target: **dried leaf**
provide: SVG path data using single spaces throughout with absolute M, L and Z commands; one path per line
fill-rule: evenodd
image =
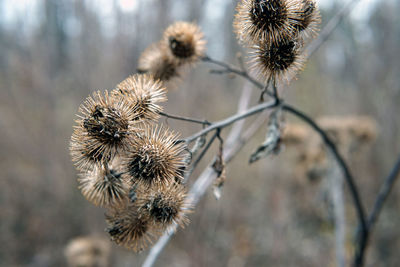
M 279 111 L 281 110 L 278 110 L 271 114 L 266 135 L 265 140 L 257 149 L 251 156 L 249 162 L 252 163 L 262 158 L 264 158 L 273 153 L 277 154 L 280 150 L 280 146 L 281 136 L 279 121 Z

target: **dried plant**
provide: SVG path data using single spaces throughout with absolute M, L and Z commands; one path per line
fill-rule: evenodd
M 187 195 L 185 187 L 181 184 L 175 182 L 174 184 L 165 188 L 161 189 L 150 188 L 149 190 L 143 186 L 136 203 L 139 213 L 144 215 L 152 220 L 152 225 L 166 229 L 173 223 L 183 226 L 188 223 L 187 214 L 190 213 L 191 209 L 190 203 L 187 203 L 186 197 Z
M 299 18 L 299 1 L 293 0 L 244 0 L 239 2 L 237 9 L 237 13 L 235 17 L 234 24 L 235 32 L 238 38 L 242 43 L 251 45 L 258 44 L 261 42 L 275 43 L 290 39 L 296 35 L 296 28 Z
M 131 139 L 130 147 L 126 150 L 126 154 L 122 161 L 122 167 L 124 172 L 132 183 L 140 183 L 149 186 L 155 186 L 158 188 L 165 186 L 177 180 L 181 181 L 183 178 L 180 171 L 181 168 L 185 167 L 185 154 L 183 153 L 185 148 L 184 144 L 180 143 L 176 143 L 177 139 L 177 135 L 161 127 L 146 127 L 143 134 Z
M 151 266 L 178 226 L 184 226 L 188 221 L 186 216 L 196 204 L 208 186 L 214 185 L 214 191 L 217 198 L 221 197 L 223 185 L 227 182 L 226 172 L 227 164 L 261 125 L 257 120 L 244 132 L 243 126 L 233 127 L 231 137 L 226 143 L 220 134 L 223 129 L 250 116 L 270 110 L 266 137 L 250 158 L 251 162 L 267 157 L 272 153 L 277 154 L 286 137 L 281 133 L 286 113 L 294 115 L 310 126 L 320 136 L 341 170 L 352 197 L 360 226 L 355 242 L 356 246 L 354 265 L 362 266 L 366 247 L 371 229 L 353 176 L 346 161 L 329 131 L 322 128 L 312 119 L 280 98 L 278 81 L 288 80 L 303 68 L 305 59 L 304 50 L 308 37 L 315 37 L 320 19 L 315 0 L 240 0 L 233 26 L 240 42 L 253 49 L 251 67 L 258 73 L 260 82 L 250 75 L 242 63 L 239 69 L 206 55 L 204 35 L 196 24 L 184 22 L 174 23 L 166 29 L 160 41 L 152 45 L 144 51 L 139 60 L 138 74 L 132 76 L 117 85 L 111 96 L 97 92 L 86 100 L 80 109 L 81 115 L 71 139 L 71 157 L 81 172 L 79 181 L 82 192 L 90 202 L 107 208 L 106 220 L 109 226 L 106 230 L 115 243 L 137 251 L 142 250 L 165 231 L 164 235 L 152 249 L 143 266 Z M 191 66 L 200 60 L 217 65 L 223 69 L 212 71 L 219 74 L 229 73 L 241 76 L 260 89 L 260 103 L 248 109 L 242 108 L 238 113 L 220 121 L 213 122 L 163 113 L 160 104 L 166 100 L 165 82 L 178 76 L 182 67 Z M 162 126 L 155 125 L 160 116 L 202 125 L 203 129 L 184 139 L 178 139 L 179 135 Z M 186 182 L 216 139 L 220 143 L 214 159 L 186 193 Z M 299 131 L 287 139 L 298 145 L 304 136 L 304 131 Z M 324 159 L 317 151 L 311 160 Z M 374 221 L 381 206 L 376 205 L 373 215 Z M 377 200 L 387 196 L 388 191 L 384 191 Z M 213 132 L 213 136 L 206 141 L 209 132 Z M 372 134 L 365 135 L 365 139 L 372 138 Z M 266 94 L 270 102 L 263 101 Z M 360 134 L 353 130 L 354 136 Z
M 135 122 L 139 116 L 134 103 L 126 101 L 125 99 L 109 95 L 107 91 L 103 94 L 98 91 L 93 94 L 93 97 L 89 96 L 79 108 L 80 113 L 73 133 L 71 139 L 70 148 L 72 159 L 75 163 L 78 169 L 87 170 L 110 160 L 121 150 L 125 148 L 130 135 L 138 131 L 135 127 Z
M 177 65 L 181 65 L 189 63 L 193 63 L 197 61 L 204 56 L 205 52 L 205 46 L 206 42 L 204 39 L 204 35 L 200 29 L 197 25 L 193 23 L 183 22 L 176 22 L 167 28 L 164 33 L 163 40 L 164 44 L 169 48 L 168 51 L 172 58 L 177 61 Z
M 163 42 L 159 42 L 149 46 L 141 55 L 139 59 L 137 71 L 140 73 L 148 73 L 154 76 L 154 78 L 165 82 L 180 76 L 178 62 L 173 58 L 172 58 L 168 52 L 168 48 Z
M 82 236 L 73 239 L 69 241 L 64 250 L 64 253 L 68 263 L 68 267 L 106 267 L 110 266 L 110 257 L 111 247 L 109 241 L 106 239 L 94 236 Z
M 128 204 L 123 207 L 112 209 L 106 214 L 106 219 L 108 226 L 106 230 L 114 242 L 129 249 L 136 251 L 140 251 L 152 243 L 153 239 L 160 234 L 159 230 L 153 227 L 150 223 L 150 219 L 142 214 L 139 214 L 137 209 L 134 204 Z
M 121 97 L 125 100 L 131 103 L 134 103 L 134 108 L 137 114 L 139 115 L 134 118 L 139 122 L 155 121 L 159 118 L 159 114 L 162 110 L 162 108 L 159 104 L 163 102 L 167 101 L 166 90 L 161 81 L 154 78 L 149 75 L 134 75 L 129 77 L 117 85 L 116 90 L 113 91 L 115 97 Z

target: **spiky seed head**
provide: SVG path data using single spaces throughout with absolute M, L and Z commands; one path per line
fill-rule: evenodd
M 93 93 L 93 96 L 89 96 L 80 107 L 78 117 L 74 131 L 71 137 L 70 146 L 70 151 L 72 158 L 79 170 L 87 170 L 93 167 L 93 164 L 100 164 L 110 161 L 118 152 L 126 147 L 128 136 L 139 130 L 134 127 L 135 123 L 135 119 L 138 115 L 135 106 L 122 98 L 118 98 L 109 95 L 107 91 L 103 94 L 98 91 Z
M 320 14 L 319 11 L 317 4 L 314 0 L 301 0 L 299 5 L 300 9 L 297 12 L 297 16 L 296 23 L 293 25 L 298 32 L 303 33 L 306 37 L 310 35 L 314 37 L 317 34 L 318 30 L 318 25 L 320 24 L 321 20 Z
M 168 228 L 172 223 L 176 223 L 182 227 L 189 222 L 186 216 L 192 209 L 186 198 L 186 190 L 183 184 L 174 183 L 160 189 L 153 188 L 140 192 L 136 205 L 138 206 L 138 213 L 147 215 L 155 226 L 159 226 L 163 229 Z
M 159 114 L 162 110 L 162 107 L 158 104 L 167 100 L 165 88 L 160 80 L 155 80 L 153 76 L 146 74 L 136 74 L 129 77 L 117 85 L 116 90 L 113 91 L 116 97 L 120 96 L 126 98 L 127 101 L 134 104 L 138 117 L 134 118 L 139 122 L 143 122 L 154 121 L 159 118 Z
M 287 39 L 295 36 L 296 32 L 294 27 L 297 17 L 296 12 L 299 8 L 298 0 L 241 0 L 236 7 L 237 13 L 235 16 L 233 24 L 237 37 L 242 43 L 246 43 L 250 45 L 256 45 L 261 42 L 276 43 L 283 39 Z
M 193 63 L 195 62 L 205 55 L 206 43 L 203 32 L 200 29 L 195 23 L 184 22 L 180 21 L 173 24 L 168 27 L 165 31 L 163 37 L 163 42 L 168 45 L 171 56 L 176 59 L 179 65 L 187 63 Z
M 259 76 L 266 81 L 272 78 L 279 80 L 289 80 L 289 77 L 299 71 L 303 67 L 304 60 L 301 54 L 301 41 L 293 40 L 281 41 L 277 43 L 269 43 L 271 44 L 264 43 L 254 47 L 255 51 L 252 56 L 252 68 L 256 70 Z
M 124 172 L 129 176 L 133 183 L 140 183 L 149 187 L 154 185 L 159 187 L 172 182 L 176 179 L 182 180 L 180 169 L 185 166 L 184 144 L 180 143 L 176 143 L 177 139 L 177 135 L 162 127 L 145 126 L 144 133 L 137 137 L 131 139 L 131 143 L 127 152 L 122 161 Z
M 108 225 L 106 231 L 110 236 L 112 241 L 121 246 L 123 246 L 136 252 L 141 251 L 145 248 L 152 243 L 153 239 L 161 234 L 157 228 L 152 228 L 151 224 L 149 219 L 144 216 L 139 215 L 136 207 L 132 204 L 129 204 L 124 207 L 110 210 L 106 215 L 106 221 Z
M 96 166 L 90 171 L 80 174 L 78 180 L 81 191 L 86 199 L 97 206 L 107 207 L 118 206 L 127 201 L 127 196 L 131 186 L 130 183 L 122 174 L 118 169 L 118 162 L 113 161 L 116 163 L 109 166 L 100 165 L 102 166 Z
M 174 58 L 170 56 L 169 52 L 169 48 L 163 42 L 159 42 L 149 46 L 141 55 L 139 59 L 138 65 L 138 69 L 137 69 L 139 73 L 147 73 L 153 75 L 154 79 L 158 79 L 165 82 L 180 76 L 178 66 L 178 62 Z

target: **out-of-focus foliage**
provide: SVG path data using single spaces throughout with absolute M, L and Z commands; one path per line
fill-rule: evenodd
M 81 235 L 97 234 L 105 236 L 102 210 L 95 208 L 85 200 L 77 188 L 77 174 L 72 165 L 68 151 L 74 116 L 82 100 L 95 90 L 111 89 L 135 71 L 140 53 L 152 42 L 156 41 L 167 26 L 177 20 L 197 21 L 205 33 L 208 44 L 207 50 L 211 57 L 235 63 L 235 55 L 240 49 L 231 30 L 236 1 L 137 0 L 136 9 L 127 12 L 114 0 L 106 8 L 88 1 L 45 0 L 38 1 L 36 13 L 27 10 L 16 17 L 13 23 L 0 20 L 0 180 L 0 266 L 66 266 L 63 250 L 70 240 Z M 323 182 L 311 181 L 297 173 L 295 153 L 288 147 L 283 149 L 279 155 L 260 160 L 249 167 L 248 158 L 263 140 L 266 132 L 260 132 L 257 138 L 246 146 L 240 156 L 227 166 L 227 176 L 220 200 L 216 201 L 210 192 L 191 216 L 191 224 L 177 235 L 159 259 L 159 266 L 185 265 L 198 266 L 315 266 L 332 265 L 335 261 L 334 250 L 333 221 Z M 333 35 L 309 61 L 303 73 L 284 90 L 285 99 L 303 109 L 314 117 L 322 115 L 369 115 L 378 122 L 378 137 L 367 151 L 349 159 L 364 201 L 369 211 L 379 187 L 400 149 L 400 75 L 400 30 L 399 3 L 395 1 L 381 1 L 368 19 L 361 23 L 345 19 Z M 214 76 L 208 73 L 208 65 L 202 63 L 188 73 L 169 94 L 165 112 L 217 121 L 234 112 L 243 82 L 239 77 Z M 367 266 L 396 266 L 400 244 L 399 189 L 397 185 L 392 194 L 372 237 L 367 259 Z M 146 253 L 135 254 L 113 246 L 111 253 L 112 266 L 139 265 Z M 350 200 L 347 199 L 348 249 L 351 256 L 351 234 L 356 222 Z M 184 136 L 198 130 L 197 126 L 166 120 Z M 323 25 L 339 7 L 334 6 L 329 10 L 322 10 Z M 1 12 L 5 12 L 8 4 L 0 0 Z M 29 18 L 35 14 L 37 23 L 29 24 Z

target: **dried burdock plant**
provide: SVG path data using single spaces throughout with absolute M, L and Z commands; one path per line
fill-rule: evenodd
M 150 244 L 154 238 L 160 235 L 160 231 L 156 228 L 152 227 L 151 222 L 148 217 L 141 215 L 134 204 L 127 204 L 125 207 L 109 210 L 106 216 L 106 221 L 108 225 L 106 231 L 110 236 L 112 241 L 119 245 L 123 246 L 136 252 L 142 250 Z
M 165 30 L 162 41 L 168 46 L 168 50 L 171 56 L 177 61 L 178 65 L 189 63 L 193 63 L 197 61 L 205 55 L 205 46 L 206 42 L 204 39 L 204 35 L 198 26 L 194 23 L 183 22 L 177 22 L 171 25 Z
M 305 114 L 279 98 L 277 81 L 290 78 L 302 68 L 304 60 L 302 54 L 304 37 L 313 36 L 320 20 L 315 0 L 240 0 L 233 26 L 240 41 L 253 48 L 252 66 L 260 75 L 261 83 L 249 74 L 242 63 L 239 69 L 205 55 L 205 42 L 198 26 L 192 23 L 177 22 L 166 29 L 161 41 L 149 47 L 141 56 L 138 70 L 148 74 L 134 75 L 119 84 L 111 96 L 97 92 L 82 104 L 70 147 L 72 157 L 78 169 L 84 172 L 80 178 L 81 188 L 85 196 L 96 205 L 106 206 L 109 210 L 106 216 L 108 226 L 107 231 L 116 243 L 137 251 L 142 249 L 164 230 L 168 231 L 153 249 L 144 265 L 150 266 L 161 251 L 178 225 L 182 226 L 187 222 L 186 215 L 215 180 L 216 197 L 220 196 L 225 177 L 226 165 L 260 126 L 258 119 L 244 132 L 243 126 L 233 127 L 229 147 L 223 151 L 224 142 L 219 132 L 233 123 L 269 109 L 294 115 L 309 125 L 322 139 L 341 169 L 353 200 L 360 226 L 354 263 L 355 266 L 362 266 L 364 253 L 368 240 L 371 224 L 367 219 L 356 184 L 348 165 L 330 134 Z M 272 100 L 243 110 L 241 102 L 240 112 L 217 122 L 213 122 L 163 113 L 159 103 L 166 101 L 165 90 L 158 80 L 167 81 L 177 76 L 179 69 L 200 60 L 218 65 L 222 69 L 214 73 L 233 73 L 243 77 L 262 90 L 262 97 L 266 94 Z M 182 140 L 178 140 L 178 135 L 161 126 L 153 125 L 160 116 L 203 125 L 203 129 Z M 280 123 L 282 119 L 277 117 L 275 122 L 270 122 L 265 142 L 253 153 L 252 162 L 278 150 L 281 140 Z M 219 153 L 195 182 L 189 192 L 190 206 L 186 196 L 184 175 L 188 178 L 216 139 L 220 141 Z M 317 178 L 324 174 L 324 157 L 317 148 L 316 153 L 310 153 L 309 158 L 304 157 L 304 165 L 315 165 L 321 167 L 308 175 Z M 358 137 L 357 143 L 374 138 L 373 130 L 366 134 L 350 127 L 346 135 Z M 383 190 L 378 196 L 373 213 L 379 213 L 383 202 L 390 190 Z M 384 188 L 390 188 L 400 168 L 400 159 L 385 183 Z M 303 132 L 296 132 L 288 139 L 298 146 L 303 136 Z M 205 138 L 209 132 L 214 132 L 213 137 L 199 146 L 191 144 L 200 138 Z M 111 161 L 118 154 L 121 161 L 116 168 Z M 201 151 L 199 155 L 190 153 L 190 148 Z M 337 19 L 345 13 L 338 13 Z
M 78 117 L 74 131 L 71 138 L 70 147 L 70 152 L 73 160 L 79 170 L 87 170 L 92 168 L 95 164 L 99 165 L 109 161 L 121 150 L 125 148 L 128 140 L 131 135 L 139 131 L 135 126 L 137 119 L 139 115 L 136 110 L 135 103 L 128 102 L 123 98 L 109 95 L 107 91 L 103 94 L 98 91 L 92 94 L 94 95 L 88 97 L 80 107 Z
M 186 196 L 186 190 L 183 184 L 173 183 L 161 189 L 154 188 L 148 189 L 142 187 L 143 190 L 138 192 L 138 198 L 136 202 L 139 214 L 143 214 L 150 219 L 155 226 L 164 229 L 168 228 L 173 222 L 183 227 L 188 223 L 187 215 L 191 210 L 191 206 L 187 203 Z
M 134 107 L 138 116 L 134 118 L 139 122 L 143 122 L 154 121 L 159 118 L 159 114 L 162 110 L 162 107 L 158 104 L 167 101 L 166 92 L 165 88 L 160 80 L 155 80 L 151 75 L 143 74 L 137 74 L 129 77 L 117 85 L 116 90 L 112 91 L 116 98 L 117 97 L 121 96 L 131 103 L 134 103 Z
M 149 46 L 140 56 L 137 69 L 139 73 L 147 73 L 153 75 L 154 79 L 158 79 L 165 82 L 173 79 L 180 76 L 179 68 L 178 63 L 170 54 L 168 50 L 168 46 L 162 42 L 158 42 Z
M 111 166 L 103 165 L 94 167 L 93 170 L 79 174 L 79 187 L 82 193 L 86 198 L 90 202 L 97 206 L 108 207 L 121 205 L 127 201 L 127 197 L 131 186 L 129 181 L 122 174 L 119 170 L 119 161 L 115 161 Z
M 276 80 L 284 80 L 288 81 L 290 77 L 294 76 L 298 71 L 302 69 L 304 62 L 304 58 L 301 52 L 301 42 L 297 39 L 292 39 L 290 40 L 282 40 L 276 43 L 262 43 L 254 47 L 255 49 L 251 56 L 252 69 L 257 73 L 259 77 L 265 81 L 269 80 L 272 78 Z
M 184 151 L 185 147 L 183 143 L 177 143 L 177 134 L 174 133 L 162 127 L 146 126 L 143 133 L 139 136 L 131 139 L 130 145 L 125 155 L 122 160 L 122 164 L 124 172 L 134 184 L 136 183 L 140 183 L 149 187 L 152 186 L 156 186 L 161 187 L 177 180 L 183 180 L 181 169 L 185 167 L 185 155 Z
M 275 43 L 290 39 L 296 35 L 297 13 L 299 9 L 299 0 L 241 0 L 236 7 L 237 13 L 235 17 L 233 25 L 238 38 L 242 43 L 250 45 L 256 45 L 262 42 Z

